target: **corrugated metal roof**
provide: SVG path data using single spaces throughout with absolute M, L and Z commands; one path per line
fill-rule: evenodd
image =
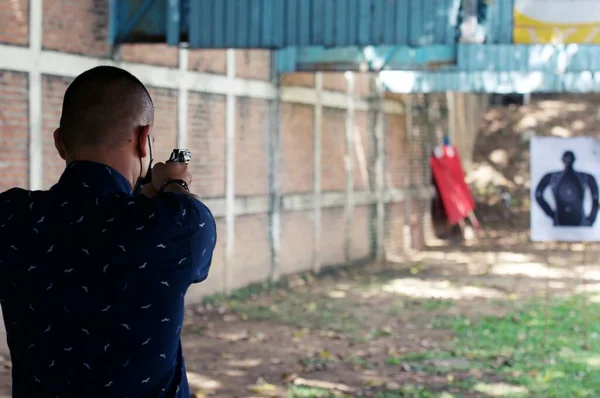
M 539 71 L 557 73 L 592 71 L 600 71 L 600 45 L 579 45 L 575 44 L 565 45 L 486 45 L 458 45 L 456 69 L 462 71 Z
M 486 43 L 491 44 L 509 44 L 513 43 L 514 15 L 514 0 L 493 0 L 491 1 L 487 1 L 487 14 L 484 24 L 486 32 Z
M 272 0 L 185 0 L 189 2 L 189 43 L 192 48 L 280 48 L 292 46 L 337 46 L 396 45 L 418 45 L 449 44 L 455 41 L 457 12 L 460 0 Z
M 117 41 L 123 42 L 166 39 L 167 24 L 177 22 L 182 39 L 188 38 L 191 48 L 281 48 L 293 46 L 337 46 L 396 45 L 429 45 L 450 44 L 455 42 L 457 17 L 460 0 L 168 0 L 119 0 L 117 19 Z M 137 25 L 130 26 L 131 17 L 148 3 L 152 4 Z M 167 19 L 165 10 L 175 3 L 181 11 L 176 20 Z
M 395 71 L 381 73 L 382 80 L 387 90 L 398 94 L 443 92 L 447 91 L 493 93 L 526 93 L 541 92 L 553 93 L 566 92 L 579 93 L 600 92 L 600 73 L 588 72 L 576 72 L 560 75 L 549 72 L 430 72 Z

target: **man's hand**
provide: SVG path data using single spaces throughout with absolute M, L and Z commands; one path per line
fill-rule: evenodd
M 188 166 L 186 164 L 179 162 L 171 162 L 167 163 L 157 163 L 152 170 L 152 181 L 151 185 L 155 192 L 159 192 L 164 182 L 168 180 L 180 179 L 185 181 L 190 186 L 192 182 L 192 177 L 188 170 Z M 167 190 L 176 192 L 180 191 L 185 192 L 178 184 L 169 184 Z
M 147 183 L 141 187 L 141 193 L 149 198 L 151 198 L 157 195 L 158 193 L 154 188 L 152 184 L 153 183 Z

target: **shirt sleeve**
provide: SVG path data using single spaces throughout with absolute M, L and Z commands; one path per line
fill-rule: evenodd
M 189 267 L 189 283 L 198 283 L 204 281 L 208 275 L 217 238 L 216 223 L 210 210 L 202 202 L 192 195 L 180 193 L 167 193 L 158 198 L 163 209 L 164 223 L 172 225 L 165 230 L 173 231 L 168 235 L 180 244 L 185 242 L 189 246 L 186 251 L 191 253 Z
M 188 195 L 190 204 L 191 216 L 189 220 L 192 236 L 191 242 L 192 248 L 192 268 L 191 283 L 198 283 L 203 281 L 207 278 L 212 261 L 213 253 L 216 245 L 217 237 L 216 222 L 210 210 L 199 200 Z

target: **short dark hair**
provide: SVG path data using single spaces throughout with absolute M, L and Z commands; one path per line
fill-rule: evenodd
M 571 162 L 574 162 L 576 159 L 575 155 L 573 151 L 572 151 L 569 150 L 564 152 L 562 159 L 569 158 L 570 158 Z
M 62 141 L 67 150 L 80 146 L 115 145 L 123 139 L 127 129 L 135 127 L 135 125 L 153 124 L 154 108 L 150 94 L 142 82 L 132 74 L 123 69 L 111 66 L 99 66 L 82 73 L 70 84 L 65 93 L 60 124 Z

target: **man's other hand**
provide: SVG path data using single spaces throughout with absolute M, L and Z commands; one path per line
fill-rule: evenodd
M 157 191 L 154 188 L 153 184 L 151 183 L 147 183 L 141 187 L 141 193 L 147 197 L 151 198 L 157 195 Z
M 180 179 L 185 181 L 190 186 L 192 182 L 192 177 L 188 170 L 188 166 L 184 163 L 178 162 L 174 162 L 162 163 L 162 162 L 155 165 L 152 170 L 152 186 L 156 192 L 159 192 L 165 181 Z

